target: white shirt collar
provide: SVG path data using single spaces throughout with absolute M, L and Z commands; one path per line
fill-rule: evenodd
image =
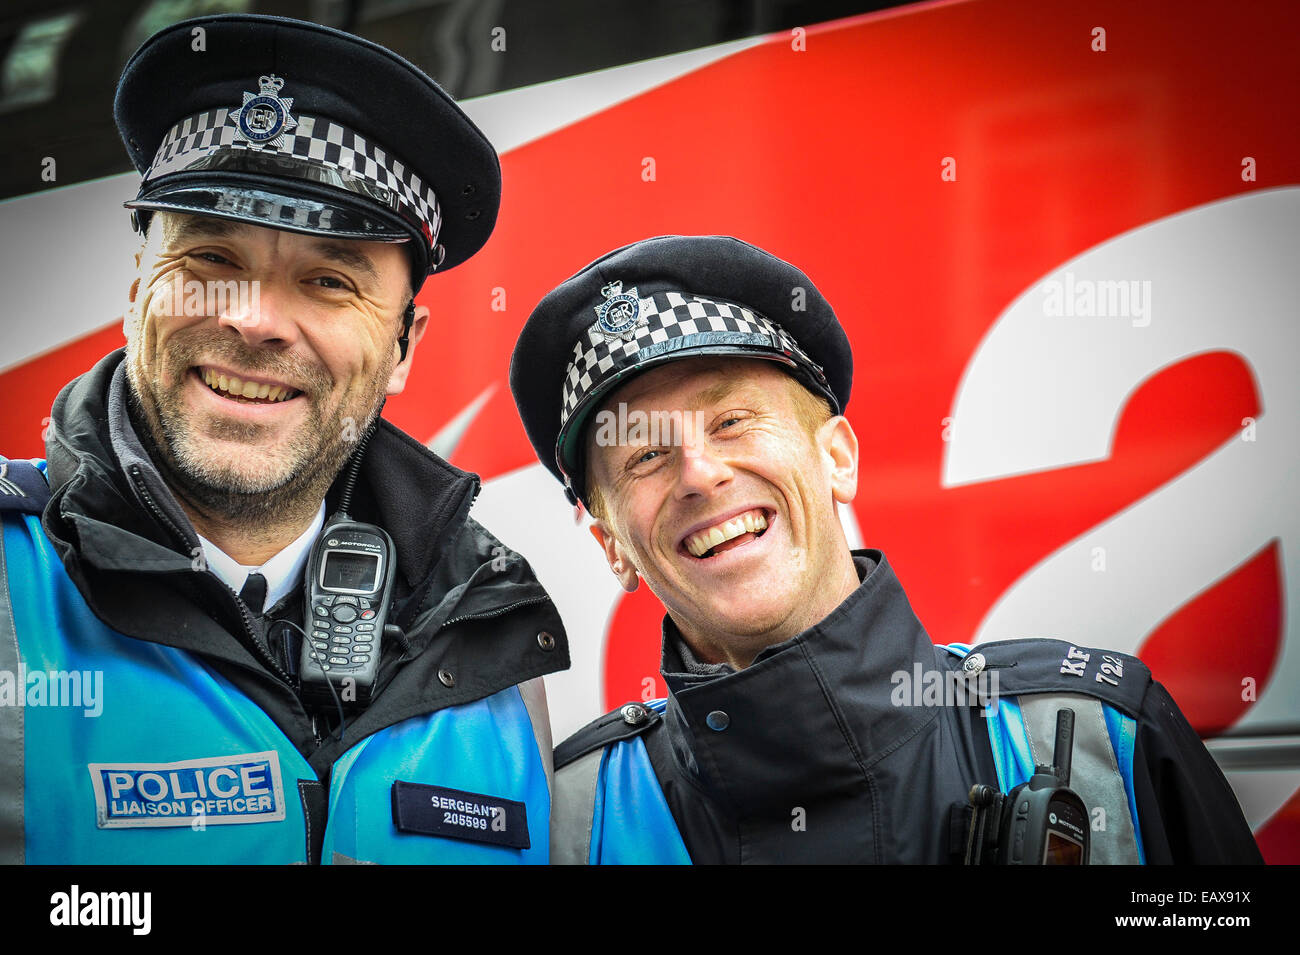
M 323 526 L 325 515 L 325 504 L 323 499 L 314 520 L 299 537 L 262 565 L 258 566 L 241 565 L 200 533 L 199 538 L 208 567 L 237 594 L 241 591 L 250 573 L 259 572 L 267 579 L 267 594 L 263 609 L 268 610 L 301 584 L 302 573 L 308 559 L 310 548 Z

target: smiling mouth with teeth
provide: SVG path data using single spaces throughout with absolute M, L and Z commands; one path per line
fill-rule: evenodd
M 707 559 L 720 553 L 761 537 L 768 527 L 768 519 L 763 509 L 754 509 L 690 535 L 682 542 L 689 553 L 696 558 Z
M 248 403 L 261 403 L 266 404 L 282 402 L 297 396 L 301 392 L 282 386 L 243 380 L 236 376 L 217 373 L 210 369 L 201 367 L 196 369 L 207 386 L 222 397 Z

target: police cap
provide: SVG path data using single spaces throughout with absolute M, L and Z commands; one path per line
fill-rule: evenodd
M 147 39 L 126 65 L 115 95 L 114 118 L 134 165 L 144 178 L 137 198 L 125 204 L 144 220 L 152 210 L 174 210 L 247 222 L 288 231 L 349 239 L 409 243 L 415 288 L 434 269 L 446 270 L 472 256 L 491 236 L 502 190 L 496 150 L 442 89 L 420 70 L 391 51 L 358 37 L 320 25 L 272 16 L 236 14 L 195 18 L 174 24 Z
M 660 236 L 625 246 L 597 259 L 547 294 L 529 316 L 513 351 L 510 375 L 511 390 L 537 458 L 564 484 L 570 500 L 585 500 L 585 425 L 611 390 L 647 370 L 678 359 L 718 355 L 773 360 L 841 414 L 848 403 L 852 378 L 852 355 L 847 337 L 828 302 L 803 272 L 773 255 L 737 239 L 724 236 Z

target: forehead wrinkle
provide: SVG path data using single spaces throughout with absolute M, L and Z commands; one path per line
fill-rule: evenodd
M 694 407 L 713 404 L 721 401 L 748 383 L 741 376 L 737 378 L 729 377 L 700 389 L 683 400 L 682 406 L 671 410 L 684 411 Z M 655 404 L 656 402 L 647 398 L 648 390 L 641 390 L 629 397 L 623 389 L 618 389 L 602 405 L 602 410 L 608 410 L 620 404 L 637 405 Z M 692 374 L 709 370 L 708 368 L 701 368 L 696 370 L 692 370 Z
M 228 236 L 248 227 L 244 224 L 239 222 L 211 217 L 186 215 L 181 217 L 168 217 L 167 222 L 169 226 L 165 233 L 169 241 L 179 243 L 205 238 L 219 238 Z
M 743 380 L 729 379 L 724 379 L 697 392 L 689 399 L 688 404 L 692 407 L 697 407 L 713 405 L 730 396 L 744 384 Z

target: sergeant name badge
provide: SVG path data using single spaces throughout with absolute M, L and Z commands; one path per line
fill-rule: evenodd
M 398 780 L 392 786 L 392 805 L 394 826 L 401 832 L 454 838 L 522 849 L 530 848 L 525 803 L 435 786 Z
M 277 751 L 194 759 L 168 763 L 88 763 L 96 804 L 96 823 L 100 829 L 192 826 L 199 819 L 205 825 L 242 824 L 281 821 L 285 818 L 284 794 Z

